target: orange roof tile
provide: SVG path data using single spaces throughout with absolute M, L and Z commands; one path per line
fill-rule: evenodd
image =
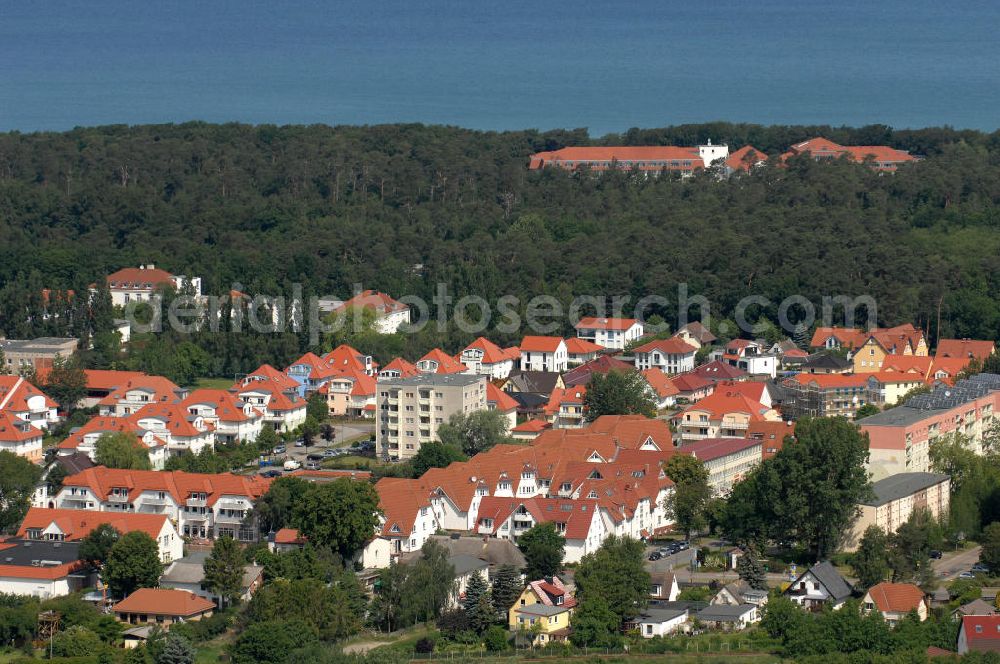
M 521 352 L 539 352 L 554 353 L 558 349 L 559 345 L 565 343 L 561 337 L 543 336 L 533 336 L 529 335 L 524 337 L 519 347 Z
M 750 145 L 746 145 L 732 153 L 725 161 L 726 166 L 733 170 L 739 170 L 748 171 L 754 166 L 767 160 L 767 155 Z
M 414 376 L 420 373 L 419 369 L 413 364 L 402 358 L 397 357 L 384 366 L 379 373 L 384 374 L 390 372 L 399 372 L 400 377 L 407 377 Z
M 924 599 L 924 592 L 917 586 L 907 583 L 892 583 L 882 582 L 868 589 L 868 594 L 877 608 L 882 612 L 892 612 L 905 613 L 917 608 Z
M 36 439 L 40 441 L 44 434 L 41 430 L 33 426 L 28 422 L 10 413 L 6 412 L 0 411 L 0 442 L 21 442 Z
M 391 297 L 384 293 L 372 290 L 366 290 L 350 298 L 335 310 L 340 311 L 351 308 L 360 308 L 373 309 L 379 314 L 383 315 L 406 310 L 408 309 L 407 305 L 397 301 Z
M 637 324 L 638 320 L 630 318 L 585 317 L 574 326 L 576 330 L 583 330 L 596 329 L 620 331 L 625 331 Z
M 657 146 L 615 146 L 611 147 L 566 147 L 559 150 L 536 153 L 531 158 L 528 169 L 537 169 L 550 165 L 572 168 L 587 162 L 593 169 L 605 169 L 610 162 L 615 161 L 622 167 L 629 167 L 632 163 L 641 162 L 640 168 L 646 170 L 703 168 L 704 164 L 697 148 L 689 147 Z M 666 162 L 661 165 L 654 162 Z
M 695 353 L 698 349 L 678 337 L 671 337 L 667 339 L 658 339 L 650 341 L 633 349 L 633 353 L 650 353 L 657 350 L 665 354 L 688 354 Z
M 183 590 L 156 588 L 142 588 L 135 591 L 123 600 L 114 605 L 113 610 L 117 613 L 127 613 L 189 617 L 205 613 L 215 608 L 214 603 L 193 593 Z
M 38 388 L 20 376 L 6 375 L 0 375 L 0 409 L 16 413 L 29 411 L 28 400 L 33 397 L 41 395 L 44 399 L 45 407 L 50 409 L 57 407 L 56 402 Z
M 191 493 L 207 493 L 207 504 L 214 505 L 223 495 L 244 496 L 254 501 L 265 493 L 270 486 L 271 480 L 257 475 L 247 476 L 230 473 L 207 474 L 191 473 L 183 471 L 155 471 L 111 469 L 100 465 L 64 478 L 63 487 L 85 487 L 101 498 L 107 497 L 113 488 L 128 489 L 129 499 L 133 500 L 144 491 L 162 491 L 170 494 L 176 502 L 180 503 L 186 500 Z
M 481 361 L 485 364 L 494 364 L 506 361 L 513 361 L 518 359 L 520 351 L 516 348 L 503 349 L 488 339 L 481 336 L 467 346 L 464 350 L 476 349 L 482 351 L 482 357 Z
M 115 289 L 132 289 L 149 290 L 162 285 L 171 285 L 173 281 L 173 275 L 165 270 L 159 269 L 123 268 L 107 276 L 108 288 Z
M 938 341 L 936 352 L 936 357 L 952 357 L 973 358 L 984 360 L 995 352 L 995 342 L 987 340 L 955 339 L 942 339 Z
M 459 361 L 438 348 L 434 348 L 418 360 L 417 365 L 419 370 L 439 374 L 443 374 L 462 373 L 467 371 L 467 367 Z
M 492 383 L 487 382 L 486 387 L 486 396 L 488 404 L 492 404 L 497 409 L 504 413 L 517 410 L 518 403 L 515 399 Z
M 680 392 L 671 380 L 659 368 L 652 368 L 644 371 L 642 373 L 647 382 L 660 398 L 664 398 L 676 395 Z
M 604 347 L 581 338 L 577 337 L 570 337 L 565 340 L 568 355 L 576 355 L 595 354 L 605 351 Z
M 154 539 L 159 538 L 164 526 L 168 521 L 166 514 L 152 514 L 129 512 L 110 512 L 73 509 L 50 509 L 31 507 L 25 516 L 17 532 L 18 537 L 26 537 L 28 529 L 45 529 L 54 523 L 62 533 L 66 541 L 76 541 L 82 539 L 99 526 L 105 524 L 110 525 L 123 534 L 134 531 L 144 532 Z

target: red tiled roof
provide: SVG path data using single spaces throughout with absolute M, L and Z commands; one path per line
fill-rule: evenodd
M 124 417 L 102 416 L 98 415 L 92 418 L 80 428 L 73 432 L 57 445 L 57 449 L 70 450 L 78 449 L 84 442 L 86 436 L 90 434 L 101 434 L 123 432 L 132 433 L 135 437 L 135 446 L 141 446 L 141 429 L 132 417 Z
M 670 380 L 680 392 L 694 392 L 714 385 L 713 382 L 695 373 L 689 372 L 671 378 Z
M 482 351 L 482 362 L 485 364 L 495 364 L 500 362 L 517 360 L 519 356 L 519 350 L 516 348 L 503 349 L 485 337 L 479 337 L 467 346 L 464 350 L 477 349 Z
M 183 590 L 156 588 L 142 588 L 135 591 L 123 600 L 114 605 L 113 610 L 117 613 L 125 613 L 176 616 L 186 617 L 195 616 L 215 609 L 214 603 L 193 593 Z
M 643 375 L 647 382 L 660 398 L 664 398 L 679 394 L 679 390 L 669 378 L 659 368 L 651 368 L 642 372 Z
M 868 374 L 818 374 L 798 373 L 789 379 L 802 385 L 806 385 L 813 383 L 818 387 L 822 389 L 829 389 L 853 387 L 866 387 Z
M 532 497 L 521 499 L 513 497 L 484 496 L 481 500 L 477 516 L 479 527 L 483 524 L 483 519 L 492 519 L 493 532 L 497 532 L 504 521 L 523 505 L 537 523 L 565 523 L 564 537 L 569 540 L 585 539 L 590 530 L 591 524 L 597 513 L 598 500 Z
M 351 308 L 362 308 L 373 309 L 378 313 L 383 315 L 406 310 L 408 309 L 407 305 L 399 302 L 384 293 L 372 290 L 366 290 L 350 298 L 335 310 L 340 311 Z
M 767 160 L 767 155 L 750 145 L 746 145 L 732 153 L 725 161 L 725 165 L 733 170 L 738 170 L 749 171 L 751 167 Z
M 87 388 L 93 390 L 111 390 L 133 379 L 141 379 L 147 375 L 143 372 L 108 370 L 89 370 L 83 370 L 86 377 Z
M 322 359 L 323 364 L 329 369 L 344 372 L 357 372 L 364 373 L 367 369 L 365 360 L 366 356 L 350 346 L 343 344 L 328 352 Z
M 238 389 L 259 383 L 266 382 L 276 386 L 281 390 L 294 389 L 298 389 L 299 383 L 294 379 L 270 365 L 264 364 L 255 370 L 236 383 L 234 387 Z
M 543 336 L 533 336 L 529 335 L 524 337 L 519 347 L 521 352 L 541 352 L 554 353 L 557 349 L 564 341 L 561 337 Z
M 512 432 L 539 432 L 552 427 L 552 423 L 539 419 L 530 419 L 516 426 L 511 429 Z
M 639 322 L 635 319 L 627 318 L 583 317 L 575 326 L 575 330 L 600 329 L 605 330 L 626 331 Z
M 44 399 L 45 406 L 50 409 L 58 407 L 56 402 L 38 388 L 20 376 L 0 375 L 0 409 L 16 413 L 29 411 L 28 400 L 33 397 L 41 395 Z
M 704 462 L 731 455 L 756 446 L 762 445 L 762 441 L 756 439 L 738 438 L 707 438 L 684 444 L 677 450 L 681 453 L 689 454 Z
M 150 514 L 130 512 L 113 512 L 72 509 L 50 509 L 31 507 L 25 516 L 17 533 L 18 537 L 25 538 L 29 529 L 44 529 L 54 523 L 62 533 L 66 541 L 76 541 L 82 539 L 99 526 L 105 524 L 110 525 L 123 534 L 134 531 L 145 532 L 154 539 L 158 538 L 168 518 L 165 514 Z
M 929 373 L 934 358 L 927 356 L 903 355 L 887 355 L 884 360 L 881 368 L 883 372 L 894 371 L 915 373 L 925 378 Z
M 962 617 L 960 637 L 964 633 L 969 650 L 975 652 L 1000 652 L 1000 615 L 990 616 L 974 616 L 968 615 Z
M 282 528 L 275 533 L 274 540 L 275 544 L 304 544 L 308 539 L 304 536 L 300 536 L 298 529 L 288 528 Z
M 27 422 L 7 412 L 0 411 L 0 442 L 21 442 L 43 437 L 44 433 Z
M 597 169 L 605 169 L 604 162 L 618 161 L 624 168 L 634 162 L 651 162 L 666 161 L 666 165 L 652 164 L 639 166 L 645 170 L 659 170 L 665 168 L 703 168 L 704 164 L 697 148 L 689 147 L 655 146 L 615 146 L 611 147 L 568 147 L 553 151 L 542 152 L 532 155 L 528 169 L 538 169 L 548 165 L 552 165 L 572 168 L 581 163 L 591 163 L 591 167 Z M 672 165 L 671 161 L 678 161 L 682 164 Z M 683 166 L 683 162 L 689 162 L 688 166 Z
M 652 340 L 633 349 L 633 353 L 649 353 L 658 350 L 663 353 L 668 354 L 689 354 L 698 351 L 695 347 L 689 344 L 679 337 L 669 337 L 671 338 Z
M 637 370 L 633 365 L 608 355 L 603 355 L 572 369 L 563 375 L 563 381 L 567 388 L 587 384 L 593 374 L 606 374 L 612 371 L 625 372 Z
M 868 594 L 877 608 L 882 612 L 891 612 L 906 613 L 913 609 L 917 609 L 924 599 L 924 592 L 917 586 L 907 583 L 890 583 L 882 582 L 868 589 Z
M 995 342 L 987 340 L 955 339 L 942 339 L 938 341 L 936 352 L 936 357 L 973 358 L 983 360 L 990 356 L 995 350 Z
M 731 413 L 744 413 L 748 415 L 751 421 L 758 421 L 765 420 L 764 414 L 770 410 L 767 406 L 738 392 L 726 387 L 721 387 L 712 394 L 700 400 L 680 413 L 677 417 L 681 417 L 688 412 L 708 412 L 711 419 L 720 419 Z
M 579 355 L 599 353 L 605 351 L 604 347 L 581 338 L 577 337 L 570 337 L 565 340 L 568 355 Z
M 816 348 L 825 346 L 825 342 L 831 337 L 835 337 L 840 345 L 858 348 L 866 341 L 868 335 L 863 331 L 852 328 L 828 327 L 818 327 L 814 333 L 809 346 Z
M 695 368 L 692 373 L 700 377 L 714 381 L 725 380 L 738 380 L 746 378 L 749 374 L 735 366 L 715 359 L 714 361 L 703 364 Z
M 132 289 L 151 290 L 157 286 L 173 283 L 173 275 L 165 270 L 159 269 L 124 268 L 107 276 L 107 281 L 111 289 Z
M 870 157 L 881 163 L 895 163 L 915 161 L 916 158 L 904 151 L 885 146 L 843 146 L 824 138 L 815 138 L 797 144 L 790 147 L 789 151 L 782 155 L 783 160 L 791 156 L 809 153 L 814 157 L 823 157 L 836 158 L 846 154 L 852 161 L 861 162 Z
M 214 505 L 223 495 L 242 496 L 255 500 L 265 493 L 270 486 L 271 480 L 257 475 L 247 476 L 228 473 L 208 474 L 190 473 L 183 471 L 155 471 L 111 469 L 100 465 L 64 478 L 63 487 L 85 487 L 102 499 L 108 496 L 113 488 L 128 489 L 130 500 L 135 500 L 143 491 L 162 491 L 170 494 L 176 502 L 181 503 L 192 493 L 207 493 L 207 505 Z
M 434 373 L 439 374 L 443 374 L 462 373 L 467 371 L 467 367 L 459 361 L 438 348 L 434 348 L 418 360 L 417 366 L 423 370 L 422 363 L 433 363 L 429 365 L 434 368 Z
M 402 358 L 398 357 L 391 361 L 382 368 L 380 373 L 385 373 L 391 371 L 397 371 L 400 373 L 400 377 L 407 377 L 414 376 L 420 373 L 415 365 Z
M 174 402 L 180 389 L 177 385 L 165 377 L 152 375 L 142 375 L 127 379 L 126 381 L 115 386 L 113 390 L 98 403 L 103 406 L 114 406 L 126 398 L 128 392 L 138 390 L 152 394 L 149 400 L 150 404 L 157 402 L 163 403 Z
M 420 480 L 384 477 L 375 484 L 375 489 L 379 496 L 379 504 L 384 516 L 384 523 L 382 529 L 382 535 L 389 537 L 409 537 L 421 508 L 430 507 L 429 492 L 420 490 Z
M 486 396 L 488 404 L 493 404 L 497 410 L 506 413 L 512 411 L 517 411 L 518 403 L 515 399 L 491 382 L 487 382 L 486 387 Z

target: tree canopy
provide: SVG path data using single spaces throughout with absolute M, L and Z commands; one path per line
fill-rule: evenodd
M 0 453 L 0 533 L 11 533 L 15 531 L 27 513 L 35 488 L 41 477 L 42 472 L 41 468 L 27 459 L 3 449 Z
M 618 415 L 639 414 L 649 417 L 655 417 L 657 408 L 650 393 L 649 385 L 639 372 L 630 370 L 612 370 L 605 373 L 595 372 L 591 377 L 584 395 L 585 416 L 588 421 L 592 421 L 603 415 Z
M 147 449 L 141 444 L 134 433 L 124 432 L 103 433 L 97 440 L 95 446 L 95 463 L 111 468 L 142 470 L 148 470 L 152 468 Z
M 339 478 L 330 482 L 310 484 L 292 505 L 291 524 L 318 546 L 328 546 L 346 560 L 350 559 L 373 535 L 379 523 L 378 516 L 380 511 L 378 494 L 370 483 L 346 478 Z
M 101 574 L 112 595 L 116 597 L 125 597 L 140 588 L 152 588 L 157 586 L 163 569 L 156 540 L 143 531 L 132 531 L 122 536 L 110 549 Z
M 524 573 L 528 580 L 535 580 L 556 575 L 560 571 L 565 553 L 565 538 L 558 532 L 554 523 L 547 522 L 537 524 L 519 536 L 517 540 L 517 546 L 525 556 L 526 562 Z

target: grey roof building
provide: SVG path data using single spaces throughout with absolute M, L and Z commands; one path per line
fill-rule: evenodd
M 939 473 L 920 472 L 902 473 L 890 476 L 872 484 L 873 491 L 875 495 L 874 499 L 862 502 L 862 505 L 879 506 L 908 496 L 951 479 L 948 475 Z

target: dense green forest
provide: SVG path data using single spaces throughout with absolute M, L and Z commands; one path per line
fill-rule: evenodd
M 879 323 L 915 322 L 935 335 L 998 338 L 1000 327 L 1000 135 L 940 128 L 898 131 L 889 128 L 777 127 L 717 123 L 632 131 L 592 141 L 584 130 L 499 133 L 420 125 L 357 127 L 216 125 L 195 124 L 82 128 L 63 133 L 0 134 L 0 329 L 10 336 L 62 332 L 70 317 L 37 316 L 41 288 L 81 290 L 116 268 L 152 262 L 177 274 L 201 275 L 206 293 L 226 293 L 235 283 L 248 293 L 288 293 L 296 282 L 309 294 L 348 296 L 356 283 L 393 294 L 431 296 L 440 282 L 456 295 L 477 294 L 492 302 L 502 295 L 550 294 L 567 303 L 575 295 L 661 294 L 675 301 L 679 282 L 708 298 L 723 316 L 745 295 L 761 294 L 775 304 L 795 293 L 819 303 L 823 295 L 872 295 L 879 304 Z M 775 155 L 795 142 L 820 135 L 845 144 L 888 144 L 926 157 L 892 175 L 880 175 L 861 165 L 800 159 L 722 180 L 708 173 L 685 180 L 620 172 L 597 177 L 554 170 L 527 171 L 531 152 L 583 144 L 698 144 L 710 139 L 735 149 L 747 143 Z M 193 342 L 215 358 L 209 374 L 245 370 L 266 359 L 280 364 L 309 345 L 301 334 L 245 341 L 239 350 L 203 336 Z M 452 352 L 469 339 L 450 331 L 393 350 L 414 350 L 439 343 Z M 657 312 L 674 323 L 676 307 Z M 760 313 L 774 320 L 772 306 Z

